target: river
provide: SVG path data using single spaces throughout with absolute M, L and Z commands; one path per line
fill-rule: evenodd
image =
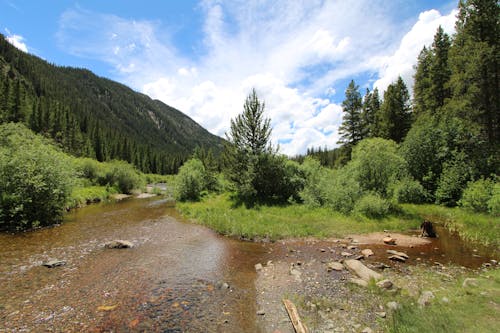
M 62 225 L 37 231 L 12 235 L 0 234 L 0 332 L 28 331 L 73 332 L 186 332 L 256 332 L 255 264 L 266 260 L 268 250 L 264 244 L 241 242 L 217 235 L 206 228 L 183 222 L 175 210 L 165 199 L 128 199 L 114 204 L 97 204 L 68 213 Z M 133 249 L 104 249 L 104 243 L 115 239 L 125 239 L 134 243 Z M 48 269 L 40 264 L 50 259 L 64 260 L 66 265 Z

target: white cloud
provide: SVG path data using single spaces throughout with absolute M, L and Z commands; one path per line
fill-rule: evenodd
M 421 13 L 418 20 L 409 32 L 403 37 L 399 46 L 395 53 L 389 56 L 379 58 L 374 60 L 379 62 L 380 69 L 379 74 L 379 78 L 374 84 L 380 91 L 384 91 L 388 85 L 397 80 L 398 76 L 401 76 L 407 85 L 411 89 L 413 85 L 414 66 L 416 65 L 418 56 L 423 47 L 431 45 L 435 34 L 440 24 L 444 31 L 450 35 L 454 33 L 454 25 L 456 20 L 457 10 L 453 10 L 447 15 L 442 15 L 436 10 L 430 10 Z
M 413 63 L 422 45 L 431 40 L 438 23 L 445 26 L 450 16 L 442 16 L 436 11 L 423 12 L 409 33 L 404 37 L 405 23 L 398 22 L 394 13 L 398 8 L 391 0 L 330 1 L 312 0 L 304 2 L 283 0 L 271 1 L 240 1 L 204 0 L 199 7 L 204 16 L 203 34 L 199 41 L 202 48 L 195 56 L 180 55 L 170 35 L 159 22 L 126 20 L 117 16 L 94 13 L 78 8 L 65 12 L 61 17 L 58 37 L 61 47 L 76 55 L 100 59 L 114 66 L 116 78 L 149 95 L 177 108 L 214 133 L 223 136 L 228 129 L 231 119 L 241 112 L 244 100 L 251 88 L 255 87 L 261 98 L 265 100 L 267 116 L 272 119 L 274 144 L 280 142 L 282 152 L 292 155 L 303 152 L 310 146 L 335 146 L 338 139 L 337 131 L 342 119 L 341 107 L 330 99 L 343 97 L 338 93 L 346 87 L 335 87 L 338 82 L 365 73 L 380 73 L 379 86 L 391 80 L 394 75 L 411 73 Z
M 20 35 L 15 34 L 11 34 L 9 30 L 6 29 L 7 35 L 6 40 L 14 46 L 20 50 L 26 53 L 28 53 L 28 48 L 25 42 L 24 43 L 25 38 Z

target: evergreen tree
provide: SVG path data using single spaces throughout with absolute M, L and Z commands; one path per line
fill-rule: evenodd
M 431 109 L 430 92 L 432 84 L 431 75 L 430 73 L 433 59 L 431 50 L 424 46 L 418 57 L 414 75 L 413 100 L 413 110 L 416 117 L 420 116 L 426 112 Z
M 358 89 L 360 88 L 355 83 L 352 79 L 345 93 L 345 98 L 342 104 L 343 116 L 343 120 L 339 130 L 340 139 L 339 139 L 338 143 L 346 146 L 353 146 L 362 139 L 363 129 L 363 125 L 361 120 L 362 106 L 362 99 Z
M 379 112 L 380 106 L 380 100 L 379 93 L 377 87 L 371 92 L 367 88 L 363 101 L 362 112 L 361 116 L 362 130 L 362 138 L 374 137 L 378 135 L 377 113 Z
M 451 75 L 451 71 L 448 64 L 448 55 L 451 44 L 449 36 L 444 31 L 440 25 L 434 37 L 434 41 L 432 47 L 432 60 L 430 68 L 430 103 L 429 107 L 432 112 L 436 114 L 436 111 L 444 106 L 446 100 L 451 97 L 451 93 L 448 84 Z
M 377 121 L 379 124 L 380 131 L 379 135 L 383 138 L 392 140 L 398 143 L 403 140 L 411 126 L 412 118 L 408 89 L 400 76 L 397 81 L 389 86 L 384 94 L 384 99 L 379 112 Z

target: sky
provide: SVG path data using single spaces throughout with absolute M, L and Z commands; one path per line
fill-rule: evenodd
M 14 45 L 24 51 L 38 56 L 56 65 L 86 68 L 103 77 L 118 81 L 180 110 L 212 133 L 224 137 L 230 126 L 230 121 L 243 111 L 243 102 L 253 87 L 265 104 L 265 116 L 271 119 L 273 145 L 280 145 L 280 152 L 291 156 L 305 153 L 308 147 L 337 147 L 338 129 L 342 121 L 342 103 L 347 85 L 354 79 L 362 95 L 376 87 L 382 92 L 401 75 L 411 91 L 415 61 L 423 46 L 432 44 L 433 37 L 440 24 L 448 34 L 453 34 L 458 1 L 420 0 L 203 0 L 146 0 L 142 1 L 120 0 L 46 0 L 0 0 L 0 31 Z

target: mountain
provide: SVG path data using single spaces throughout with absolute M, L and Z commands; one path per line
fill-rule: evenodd
M 165 173 L 175 172 L 181 163 L 198 147 L 212 150 L 216 153 L 222 150 L 223 139 L 211 134 L 190 118 L 178 110 L 118 83 L 95 75 L 87 69 L 55 66 L 35 56 L 23 52 L 12 46 L 0 33 L 0 122 L 23 122 L 34 131 L 52 138 L 66 151 L 77 156 L 88 156 L 101 161 L 113 159 L 121 159 L 133 163 L 144 172 Z

